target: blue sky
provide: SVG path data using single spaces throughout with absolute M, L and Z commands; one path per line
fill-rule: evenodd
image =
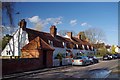
M 65 2 L 67 3 L 63 2 L 17 2 L 15 5 L 15 10 L 16 12 L 20 12 L 20 14 L 16 15 L 15 16 L 15 22 L 16 26 L 19 20 L 19 19 L 25 18 L 26 19 L 28 23 L 27 27 L 30 28 L 34 28 L 39 29 L 42 31 L 49 32 L 49 29 L 52 24 L 54 24 L 57 26 L 57 30 L 65 30 L 74 31 L 77 33 L 81 31 L 83 31 L 89 28 L 94 27 L 92 28 L 96 27 L 102 29 L 105 33 L 106 37 L 106 41 L 105 42 L 112 45 L 113 44 L 117 45 L 118 43 L 118 3 L 116 2 Z M 35 25 L 38 25 L 42 27 L 38 28 L 38 26 Z

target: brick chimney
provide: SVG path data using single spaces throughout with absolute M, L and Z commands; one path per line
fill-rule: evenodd
M 54 37 L 55 37 L 57 33 L 57 29 L 55 25 L 52 25 L 50 28 L 50 34 Z
M 84 32 L 80 32 L 78 35 L 78 39 L 82 40 L 86 40 L 86 37 Z
M 81 39 L 83 38 L 80 37 L 83 37 L 79 34 L 77 35 L 78 39 L 82 40 Z
M 72 32 L 67 32 L 67 35 L 71 40 L 72 36 Z
M 25 19 L 22 19 L 18 24 L 20 27 L 21 28 L 24 30 L 26 30 L 27 21 L 26 23 Z

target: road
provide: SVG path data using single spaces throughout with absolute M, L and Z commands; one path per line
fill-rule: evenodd
M 118 67 L 118 61 L 120 60 L 109 60 L 107 61 L 100 61 L 99 63 L 91 65 L 85 66 L 71 66 L 63 69 L 59 69 L 45 72 L 33 74 L 28 75 L 20 77 L 17 78 L 101 78 L 105 77 L 105 74 L 109 73 L 111 70 L 112 69 L 116 67 L 117 65 Z

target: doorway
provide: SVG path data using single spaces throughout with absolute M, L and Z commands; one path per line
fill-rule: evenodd
M 45 50 L 43 50 L 43 63 L 44 67 L 47 67 L 47 51 Z

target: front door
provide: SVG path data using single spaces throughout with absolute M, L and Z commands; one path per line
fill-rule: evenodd
M 47 65 L 47 51 L 45 50 L 43 50 L 43 64 L 45 68 Z

